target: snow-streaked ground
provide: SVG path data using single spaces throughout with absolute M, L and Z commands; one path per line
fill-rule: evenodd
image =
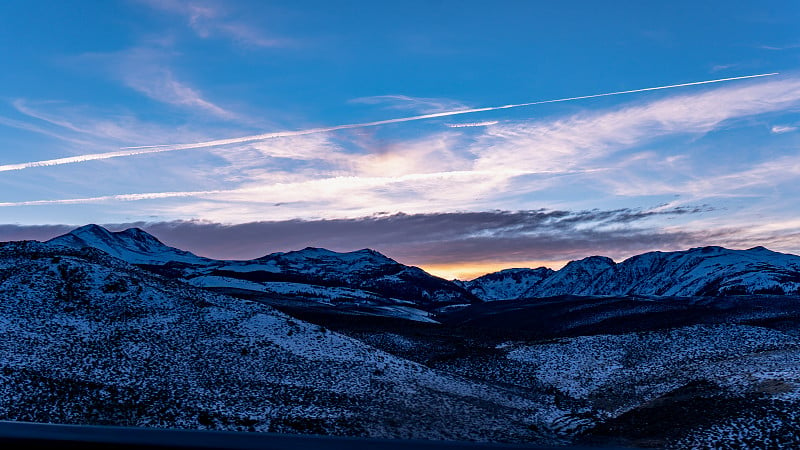
M 287 316 L 264 305 L 218 295 L 178 281 L 167 280 L 95 251 L 66 250 L 62 247 L 32 244 L 0 247 L 0 345 L 0 419 L 69 423 L 104 423 L 117 425 L 339 434 L 380 437 L 530 441 L 551 439 L 528 428 L 542 404 L 503 388 L 447 374 L 385 352 L 347 336 Z

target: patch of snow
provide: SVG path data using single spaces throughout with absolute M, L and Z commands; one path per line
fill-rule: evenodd
M 419 309 L 405 306 L 377 306 L 372 308 L 373 309 L 384 312 L 383 316 L 399 318 L 420 322 L 429 323 L 439 323 L 439 322 L 430 317 L 427 312 Z
M 193 278 L 187 281 L 192 285 L 200 287 L 233 288 L 262 292 L 266 289 L 263 284 L 245 280 L 221 276 L 206 275 Z

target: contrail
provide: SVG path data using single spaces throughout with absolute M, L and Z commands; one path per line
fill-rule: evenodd
M 133 156 L 143 154 L 154 153 L 158 151 L 148 147 L 141 150 L 130 150 L 128 149 L 119 151 L 103 153 L 79 155 L 77 156 L 30 162 L 4 165 L 0 166 L 0 172 L 5 171 L 11 171 L 37 167 L 51 166 L 58 165 L 114 158 L 120 157 Z
M 497 106 L 456 110 L 376 121 L 292 131 L 285 131 L 185 144 L 167 144 L 131 147 L 124 147 L 119 151 L 82 155 L 71 157 L 14 164 L 0 165 L 0 172 L 19 170 L 36 167 L 49 166 L 147 154 L 183 150 L 212 147 L 251 142 L 283 137 L 300 136 L 341 130 L 379 126 L 383 125 L 475 113 L 578 100 L 684 87 L 771 76 L 778 75 L 779 73 L 778 72 L 702 81 L 597 94 Z
M 273 192 L 281 193 L 301 189 L 305 186 L 323 186 L 334 187 L 338 184 L 350 184 L 352 188 L 359 188 L 384 185 L 402 182 L 422 181 L 436 179 L 481 176 L 494 176 L 503 175 L 509 177 L 525 175 L 542 175 L 565 176 L 606 171 L 610 169 L 604 168 L 593 169 L 555 170 L 528 171 L 524 170 L 497 170 L 455 171 L 413 174 L 402 175 L 397 177 L 366 177 L 344 176 L 290 183 L 279 183 L 271 185 L 220 190 L 184 191 L 121 194 L 91 197 L 63 199 L 35 200 L 12 202 L 0 202 L 0 208 L 28 206 L 62 205 L 104 203 L 114 201 L 135 201 L 161 199 L 189 197 L 200 197 L 230 194 L 266 193 Z
M 499 123 L 496 119 L 492 121 L 475 122 L 469 123 L 462 123 L 446 124 L 447 127 L 454 128 L 478 127 L 490 126 Z
M 38 206 L 49 205 L 63 205 L 76 204 L 99 203 L 111 201 L 131 201 L 146 200 L 207 195 L 226 193 L 231 191 L 217 190 L 215 191 L 197 191 L 175 192 L 162 192 L 112 195 L 93 197 L 65 199 L 47 200 L 39 200 L 12 202 L 0 202 L 0 207 Z

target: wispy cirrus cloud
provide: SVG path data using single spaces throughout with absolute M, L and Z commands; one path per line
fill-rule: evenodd
M 204 98 L 200 92 L 177 79 L 171 69 L 163 67 L 151 67 L 146 70 L 127 71 L 123 76 L 125 83 L 130 87 L 157 101 L 191 109 L 198 109 L 223 118 L 233 118 L 234 114 Z
M 711 67 L 710 72 L 713 73 L 719 72 L 738 67 L 740 66 L 740 64 L 732 63 L 730 64 L 716 64 Z
M 789 109 L 800 105 L 800 78 L 791 77 L 778 80 L 732 87 L 724 87 L 697 94 L 672 96 L 661 100 L 594 113 L 582 113 L 558 120 L 509 123 L 491 126 L 476 142 L 471 149 L 476 156 L 476 168 L 486 170 L 513 166 L 522 169 L 530 167 L 558 170 L 584 165 L 622 149 L 627 149 L 662 136 L 678 134 L 702 134 L 713 130 L 728 120 Z
M 125 109 L 113 108 L 98 109 L 82 105 L 76 105 L 61 101 L 37 101 L 21 98 L 12 101 L 12 106 L 21 114 L 60 131 L 81 137 L 79 143 L 86 147 L 99 147 L 113 145 L 126 145 L 139 142 L 144 139 L 151 139 L 156 136 L 169 136 L 182 135 L 187 137 L 204 135 L 200 130 L 191 130 L 185 126 L 167 126 L 143 120 L 132 112 Z
M 187 171 L 180 156 L 155 159 L 142 158 L 132 164 L 119 160 L 102 163 L 107 160 L 107 152 L 101 152 L 98 157 L 85 153 L 87 149 L 113 149 L 139 142 L 143 139 L 170 138 L 181 135 L 188 139 L 197 139 L 221 129 L 205 123 L 178 125 L 168 125 L 143 118 L 126 108 L 116 107 L 99 107 L 62 101 L 17 99 L 12 104 L 22 119 L 17 121 L 27 125 L 24 129 L 45 136 L 57 136 L 60 141 L 42 140 L 33 146 L 33 150 L 61 156 L 47 161 L 51 164 L 58 165 L 69 164 L 64 170 L 43 170 L 20 173 L 20 169 L 32 167 L 30 163 L 17 163 L 23 152 L 5 154 L 0 165 L 0 181 L 3 185 L 1 202 L 32 199 L 27 205 L 89 205 L 85 198 L 96 198 L 94 205 L 108 205 L 112 202 L 129 201 L 131 197 L 124 195 L 112 201 L 116 193 L 136 193 L 152 191 L 159 193 L 181 190 L 210 190 L 231 186 L 226 180 L 209 177 L 204 171 L 208 164 Z M 134 195 L 138 199 L 160 199 L 162 195 L 148 196 Z M 40 203 L 38 199 L 53 200 L 74 200 L 57 203 Z M 209 159 L 193 159 L 192 164 Z M 26 197 L 19 194 L 25 190 L 30 192 Z
M 800 49 L 800 43 L 790 43 L 792 44 L 774 45 L 759 45 L 758 48 L 766 50 L 775 51 L 782 51 L 789 50 Z
M 0 125 L 27 131 L 58 139 L 69 143 L 81 145 L 86 145 L 88 142 L 50 130 L 41 127 L 31 123 L 15 119 L 0 116 Z
M 223 37 L 244 45 L 260 47 L 283 47 L 293 44 L 289 39 L 270 36 L 260 28 L 241 19 L 237 19 L 231 11 L 231 4 L 227 2 L 221 2 L 204 0 L 138 0 L 143 4 L 154 10 L 176 15 L 183 18 L 186 24 L 198 36 L 202 38 Z
M 114 52 L 102 53 L 86 53 L 69 59 L 74 65 L 83 67 L 90 66 L 131 89 L 155 101 L 174 106 L 199 115 L 207 115 L 223 119 L 237 119 L 236 114 L 212 101 L 199 89 L 180 77 L 176 72 L 174 61 L 178 54 L 175 50 L 171 48 L 171 43 L 150 42 Z
M 233 113 L 217 105 L 206 98 L 200 91 L 177 78 L 168 61 L 168 52 L 149 48 L 133 48 L 113 54 L 104 55 L 112 72 L 121 79 L 124 84 L 154 100 L 190 110 L 208 113 L 221 118 L 228 119 L 236 117 Z
M 359 143 L 364 152 L 356 155 L 349 155 L 351 159 L 350 167 L 355 174 L 362 177 L 399 177 L 417 174 L 445 173 L 450 172 L 467 172 L 473 169 L 471 155 L 459 149 L 462 137 L 457 133 L 443 132 L 429 135 L 419 138 L 387 143 L 383 144 L 379 147 L 368 141 Z
M 639 195 L 680 195 L 681 199 L 677 200 L 672 204 L 701 201 L 717 197 L 757 197 L 765 195 L 758 188 L 768 188 L 777 186 L 781 184 L 793 184 L 800 175 L 800 151 L 777 158 L 758 163 L 746 168 L 738 170 L 731 170 L 717 175 L 705 174 L 701 177 L 692 177 L 680 183 L 655 180 L 645 176 L 640 177 L 610 178 L 605 182 L 613 188 L 612 192 L 616 195 L 626 196 Z
M 780 134 L 792 132 L 798 130 L 798 126 L 786 125 L 776 125 L 771 127 L 771 132 L 774 134 Z
M 433 113 L 456 110 L 469 109 L 466 105 L 458 101 L 444 98 L 433 98 L 415 97 L 397 94 L 395 95 L 382 95 L 356 98 L 348 101 L 351 103 L 358 104 L 375 105 L 394 110 L 412 110 L 421 113 Z

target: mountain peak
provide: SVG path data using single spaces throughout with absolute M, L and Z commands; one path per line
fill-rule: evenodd
M 150 242 L 157 243 L 163 245 L 160 240 L 151 234 L 137 227 L 133 227 L 114 234 L 130 237 L 132 239 L 143 242 Z
M 367 258 L 375 261 L 388 262 L 396 262 L 390 258 L 375 250 L 366 248 L 359 250 L 347 252 L 338 252 L 324 248 L 308 246 L 302 249 L 293 251 L 273 253 L 257 259 L 272 259 L 276 257 L 288 258 L 290 259 L 301 258 L 341 260 L 344 262 L 356 259 L 362 259 Z
M 351 252 L 354 253 L 360 253 L 364 254 L 382 256 L 386 256 L 375 250 L 367 248 L 363 249 L 358 250 Z
M 705 246 L 703 247 L 698 247 L 692 248 L 688 251 L 691 252 L 698 252 L 707 254 L 710 253 L 718 253 L 726 251 L 730 251 L 729 250 L 723 247 L 717 246 Z
M 95 224 L 89 224 L 82 226 L 75 229 L 70 232 L 71 233 L 90 232 L 95 233 L 100 232 L 104 232 L 108 233 L 109 231 L 105 228 L 99 225 Z
M 122 231 L 121 233 L 132 235 L 140 235 L 153 236 L 140 228 L 136 227 L 132 227 Z
M 538 285 L 555 272 L 550 268 L 540 267 L 535 269 L 525 268 L 511 268 L 488 274 L 482 276 L 469 281 L 460 283 L 464 288 L 473 294 L 484 300 L 501 300 L 518 298 L 525 292 Z
M 569 261 L 561 270 L 565 272 L 576 271 L 586 271 L 594 273 L 607 269 L 607 268 L 615 266 L 617 264 L 611 258 L 604 256 L 591 256 L 578 260 Z
M 70 232 L 47 241 L 50 244 L 62 245 L 74 248 L 93 247 L 133 264 L 164 264 L 169 261 L 199 263 L 205 259 L 185 251 L 165 245 L 154 236 L 139 228 L 131 228 L 117 232 L 112 232 L 101 226 L 94 224 L 90 224 L 75 229 Z
M 110 236 L 111 232 L 107 229 L 99 225 L 95 224 L 88 224 L 77 228 L 67 233 L 67 234 L 72 235 L 77 237 L 86 236 L 95 236 L 104 238 Z
M 607 264 L 615 264 L 613 260 L 609 257 L 605 256 L 595 255 L 594 256 L 590 256 L 577 261 L 583 262 L 587 262 Z

